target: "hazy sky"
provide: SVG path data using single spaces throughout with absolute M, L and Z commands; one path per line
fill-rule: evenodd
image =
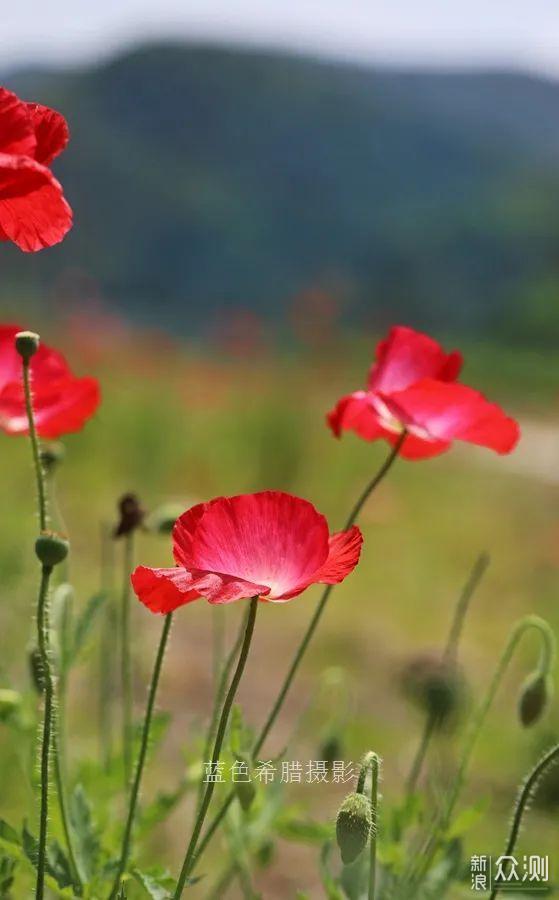
M 111 54 L 120 47 L 143 39 L 169 36 L 202 39 L 229 40 L 291 48 L 345 58 L 396 63 L 502 65 L 542 71 L 559 76 L 559 0 L 86 0 L 52 0 L 48 2 L 10 3 L 4 0 L 0 24 L 0 66 L 49 61 L 63 63 L 86 61 Z

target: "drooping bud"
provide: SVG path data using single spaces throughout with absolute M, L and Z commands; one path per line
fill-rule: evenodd
M 337 842 L 340 849 L 342 861 L 346 866 L 354 862 L 365 847 L 369 838 L 373 822 L 370 802 L 363 794 L 354 792 L 348 795 L 343 802 L 339 810 L 336 821 L 336 832 Z
M 435 655 L 424 654 L 411 660 L 402 672 L 401 680 L 404 693 L 432 719 L 439 728 L 448 725 L 462 710 L 466 695 L 466 685 L 460 669 L 453 663 L 441 659 Z
M 125 493 L 119 501 L 118 506 L 120 516 L 119 521 L 114 531 L 114 538 L 129 534 L 141 526 L 145 516 L 145 511 L 142 507 L 136 494 L 132 493 Z
M 185 505 L 170 503 L 165 503 L 155 509 L 149 516 L 147 520 L 146 525 L 149 531 L 160 534 L 167 535 L 171 533 L 176 522 L 186 507 Z
M 18 353 L 24 362 L 28 362 L 37 351 L 39 347 L 40 341 L 39 335 L 30 331 L 23 331 L 17 333 L 15 336 L 15 346 Z
M 6 688 L 0 690 L 0 720 L 1 722 L 5 721 L 20 708 L 22 700 L 21 694 L 14 690 Z
M 522 688 L 519 700 L 518 711 L 521 724 L 527 728 L 533 725 L 543 717 L 553 693 L 553 682 L 551 676 L 537 672 L 529 676 L 525 682 Z
M 41 447 L 40 454 L 40 459 L 44 469 L 47 474 L 52 474 L 61 462 L 63 462 L 65 455 L 65 449 L 63 444 L 59 442 L 52 442 Z
M 69 550 L 69 543 L 67 539 L 60 535 L 54 532 L 42 532 L 35 542 L 35 551 L 38 558 L 42 565 L 51 568 L 59 564 L 67 557 Z
M 29 669 L 34 688 L 38 694 L 44 693 L 45 685 L 45 675 L 42 657 L 38 647 L 32 647 L 28 653 L 28 659 Z

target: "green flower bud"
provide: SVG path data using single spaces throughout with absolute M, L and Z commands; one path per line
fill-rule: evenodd
M 38 647 L 34 647 L 29 650 L 28 656 L 29 672 L 30 670 L 31 679 L 37 693 L 42 694 L 45 688 L 45 675 L 42 657 Z
M 530 727 L 538 721 L 544 714 L 553 693 L 553 684 L 551 676 L 540 673 L 533 673 L 525 682 L 520 694 L 518 710 L 521 724 L 525 727 Z
M 365 847 L 369 838 L 373 822 L 370 802 L 363 794 L 354 792 L 348 795 L 343 802 L 338 813 L 336 821 L 336 835 L 341 854 L 342 862 L 346 865 L 353 863 Z
M 343 745 L 339 736 L 332 733 L 325 737 L 319 747 L 317 759 L 324 760 L 330 768 L 332 766 L 334 761 L 339 760 L 343 758 Z
M 69 550 L 69 542 L 60 535 L 53 532 L 42 532 L 35 542 L 35 551 L 38 558 L 43 565 L 51 568 L 62 562 L 67 557 Z
M 17 332 L 15 339 L 15 346 L 18 353 L 25 362 L 29 362 L 32 356 L 37 352 L 40 343 L 40 339 L 38 334 L 28 331 Z
M 5 688 L 0 690 L 0 721 L 3 722 L 7 720 L 14 713 L 18 710 L 21 705 L 22 699 L 20 693 L 11 689 Z
M 462 674 L 455 664 L 442 660 L 438 657 L 425 654 L 412 659 L 405 668 L 402 674 L 402 685 L 405 694 L 434 721 L 439 728 L 453 722 L 463 709 L 466 697 L 466 685 Z

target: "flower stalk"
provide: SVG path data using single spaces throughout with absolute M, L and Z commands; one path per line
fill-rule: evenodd
M 251 600 L 242 644 L 235 672 L 226 696 L 218 724 L 210 766 L 210 773 L 214 772 L 219 762 L 222 747 L 231 710 L 245 667 L 253 635 L 259 597 L 255 596 Z M 196 845 L 210 804 L 215 786 L 215 782 L 210 780 L 207 785 L 196 819 L 174 895 L 174 900 L 178 900 L 182 895 L 187 879 L 191 872 L 195 858 Z
M 122 715 L 122 742 L 124 785 L 125 797 L 129 794 L 132 774 L 133 709 L 130 622 L 131 589 L 130 576 L 133 568 L 134 550 L 134 529 L 125 534 L 124 541 L 123 564 L 123 578 L 120 613 L 121 667 Z

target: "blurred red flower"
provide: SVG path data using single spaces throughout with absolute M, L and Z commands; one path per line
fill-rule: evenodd
M 12 92 L 0 86 L 0 240 L 11 240 L 23 251 L 32 252 L 51 246 L 61 241 L 72 225 L 72 212 L 63 195 L 62 188 L 48 167 L 52 161 L 67 145 L 69 134 L 65 119 L 61 114 L 47 107 L 22 101 Z
M 53 439 L 67 433 L 78 431 L 95 412 L 100 402 L 100 390 L 97 380 L 91 377 L 78 378 L 74 376 L 63 356 L 41 342 L 38 350 L 30 362 L 33 396 L 33 406 L 37 430 L 40 436 Z M 24 398 L 21 359 L 15 348 L 14 337 L 22 328 L 11 325 L 0 325 L 0 429 L 9 434 L 28 434 L 28 426 Z
M 456 439 L 487 447 L 503 454 L 512 452 L 519 438 L 519 427 L 515 420 L 506 416 L 500 407 L 490 402 L 479 392 L 456 381 L 462 365 L 462 355 L 456 351 L 446 354 L 438 343 L 427 335 L 407 327 L 395 326 L 377 346 L 376 359 L 371 368 L 366 389 L 344 396 L 326 418 L 334 434 L 339 438 L 343 430 L 352 430 L 366 440 L 385 439 L 394 445 L 405 428 L 408 432 L 400 452 L 404 458 L 417 459 L 435 456 L 447 450 Z
M 153 612 L 166 614 L 189 602 L 204 596 L 210 603 L 219 604 L 259 595 L 262 600 L 284 602 L 298 595 L 313 583 L 335 584 L 340 582 L 357 566 L 362 542 L 361 531 L 356 527 L 330 535 L 326 519 L 307 501 L 283 492 L 268 491 L 254 494 L 217 498 L 209 502 L 196 505 L 178 519 L 173 530 L 173 551 L 176 567 L 155 569 L 139 566 L 132 575 L 132 584 L 139 599 Z

